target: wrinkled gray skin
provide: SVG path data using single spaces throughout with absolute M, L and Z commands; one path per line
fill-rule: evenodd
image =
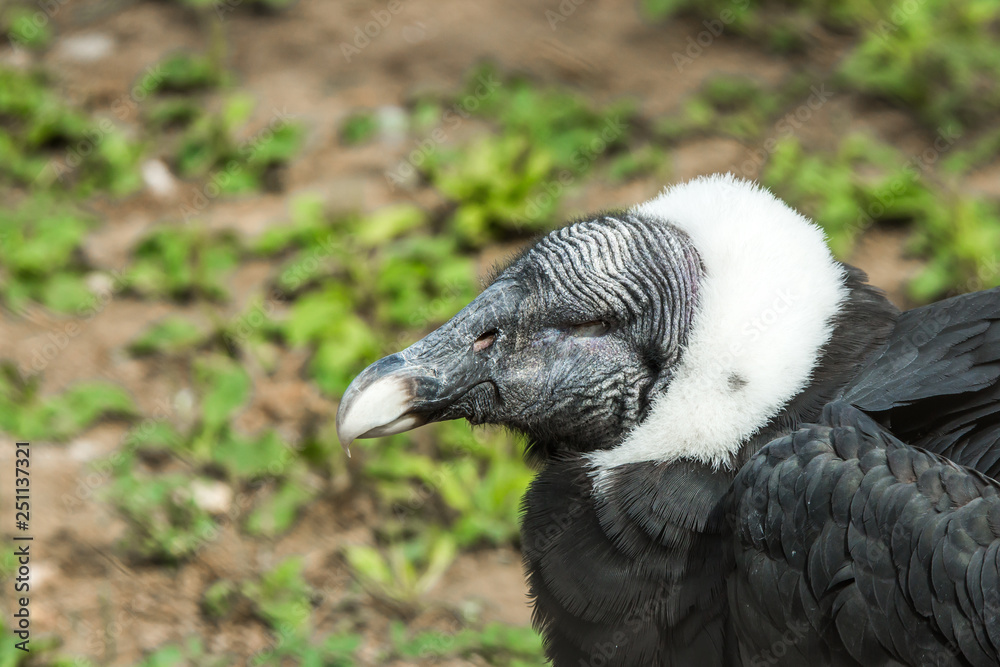
M 374 382 L 389 377 L 400 378 L 407 394 L 403 412 L 410 418 L 407 429 L 425 422 L 464 418 L 475 424 L 501 424 L 527 434 L 533 457 L 546 458 L 561 451 L 583 452 L 615 446 L 643 418 L 653 396 L 666 385 L 686 339 L 697 300 L 697 288 L 703 267 L 686 234 L 670 225 L 625 214 L 575 223 L 549 234 L 511 263 L 480 296 L 444 325 L 404 351 L 378 361 L 358 376 L 345 394 L 337 419 L 343 442 L 349 427 L 351 406 Z M 375 428 L 357 437 L 374 437 L 386 433 Z

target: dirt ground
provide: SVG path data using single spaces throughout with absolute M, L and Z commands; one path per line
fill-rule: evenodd
M 289 10 L 266 18 L 242 11 L 227 14 L 228 56 L 242 87 L 258 100 L 255 127 L 263 126 L 277 109 L 304 122 L 309 133 L 305 149 L 289 168 L 285 193 L 213 200 L 201 215 L 214 226 L 251 234 L 287 218 L 287 202 L 298 192 L 318 193 L 332 208 L 370 211 L 394 201 L 422 199 L 427 193 L 391 190 L 383 173 L 414 148 L 410 143 L 378 141 L 354 148 L 343 147 L 336 136 L 340 122 L 355 108 L 399 105 L 420 90 L 456 90 L 471 66 L 487 59 L 505 71 L 524 71 L 538 81 L 567 83 L 598 104 L 627 96 L 638 100 L 643 116 L 654 117 L 673 110 L 711 74 L 723 70 L 773 84 L 803 66 L 826 72 L 843 51 L 837 37 L 827 35 L 799 62 L 766 53 L 737 39 L 716 40 L 682 73 L 672 58 L 700 28 L 696 20 L 676 20 L 664 25 L 644 25 L 631 2 L 586 0 L 553 29 L 544 14 L 559 4 L 504 0 L 407 0 L 383 31 L 348 62 L 341 50 L 380 2 L 302 0 Z M 334 479 L 300 519 L 289 533 L 273 541 L 250 539 L 231 526 L 189 562 L 175 569 L 124 562 L 114 547 L 125 526 L 97 496 L 108 479 L 91 466 L 114 451 L 127 429 L 122 423 L 103 422 L 64 445 L 37 443 L 34 448 L 33 637 L 60 636 L 65 654 L 86 656 L 102 665 L 129 665 L 156 647 L 199 634 L 210 653 L 251 654 L 269 646 L 268 628 L 248 612 L 214 625 L 199 610 L 199 593 L 216 578 L 238 579 L 292 554 L 304 555 L 306 579 L 323 595 L 316 613 L 322 627 L 336 628 L 339 615 L 361 615 L 373 636 L 385 630 L 389 616 L 360 591 L 337 554 L 341 543 L 371 541 L 365 520 L 372 510 L 349 493 L 349 479 Z M 42 57 L 72 98 L 101 114 L 123 99 L 144 70 L 175 50 L 201 47 L 203 34 L 191 15 L 173 3 L 118 0 L 69 0 L 52 16 L 58 43 Z M 118 297 L 83 327 L 45 370 L 42 393 L 54 393 L 78 380 L 106 378 L 127 388 L 141 409 L 151 411 L 185 389 L 185 377 L 165 362 L 130 358 L 124 347 L 149 325 L 171 312 L 204 321 L 200 308 Z M 484 618 L 525 625 L 530 617 L 518 553 L 501 549 L 462 555 L 430 597 L 452 605 L 479 604 Z M 305 380 L 305 355 L 286 352 L 273 376 L 252 368 L 256 390 L 252 406 L 240 419 L 249 429 L 265 424 L 296 433 L 309 419 L 333 420 L 336 405 Z M 194 185 L 179 182 L 173 194 L 159 195 L 146 191 L 125 200 L 93 203 L 106 223 L 85 250 L 101 266 L 125 266 L 129 245 L 156 222 L 181 219 L 181 207 L 194 196 Z M 849 127 L 870 127 L 905 151 L 918 151 L 927 142 L 901 112 L 869 108 L 846 94 L 834 98 L 801 136 L 821 147 Z M 921 264 L 905 257 L 902 233 L 876 229 L 860 243 L 855 260 L 901 303 L 901 287 Z M 740 168 L 754 148 L 726 138 L 691 139 L 671 152 L 672 180 Z M 23 364 L 69 321 L 38 308 L 19 318 L 5 312 L 0 319 L 0 356 Z M 594 184 L 569 201 L 566 214 L 630 204 L 653 195 L 664 184 L 650 179 L 615 187 Z M 232 277 L 230 314 L 241 313 L 249 296 L 262 290 L 270 267 L 260 262 L 243 265 Z M 111 52 L 86 62 L 73 47 L 96 34 L 111 41 Z M 429 610 L 412 621 L 414 627 L 439 625 L 441 611 Z M 11 469 L 12 451 L 0 448 L 0 469 Z M 375 645 L 365 645 L 361 655 L 373 660 Z M 1 46 L 0 58 L 23 57 Z M 135 104 L 125 124 L 137 122 Z

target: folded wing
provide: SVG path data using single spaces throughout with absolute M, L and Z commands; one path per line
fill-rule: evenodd
M 809 661 L 835 665 L 1000 665 L 1000 484 L 977 471 L 957 465 L 941 456 L 905 445 L 872 419 L 844 402 L 828 405 L 819 424 L 804 427 L 765 446 L 740 472 L 733 485 L 732 508 L 736 569 L 729 582 L 730 606 L 744 664 L 805 664 Z
M 908 444 L 939 453 L 957 463 L 974 468 L 994 478 L 1000 477 L 1000 312 L 1000 288 L 960 296 L 903 313 L 881 354 L 874 357 L 843 392 L 843 400 L 860 408 Z

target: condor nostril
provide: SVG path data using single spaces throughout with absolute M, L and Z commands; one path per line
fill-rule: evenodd
M 485 333 L 475 340 L 473 348 L 474 352 L 479 352 L 490 347 L 494 343 L 497 332 L 496 330 L 491 330 Z

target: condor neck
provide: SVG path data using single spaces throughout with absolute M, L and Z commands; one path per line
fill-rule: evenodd
M 525 497 L 522 527 L 522 546 L 534 610 L 534 624 L 546 637 L 549 655 L 562 664 L 585 664 L 602 647 L 614 647 L 613 664 L 649 664 L 651 656 L 658 656 L 660 664 L 734 665 L 726 607 L 726 575 L 734 566 L 724 532 L 729 477 L 697 462 L 641 462 L 622 467 L 613 488 L 595 494 L 585 460 L 579 457 L 550 462 L 536 477 Z

